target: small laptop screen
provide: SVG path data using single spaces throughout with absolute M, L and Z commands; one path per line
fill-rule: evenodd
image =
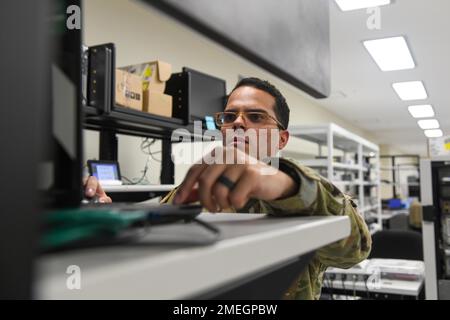
M 117 162 L 90 161 L 89 164 L 89 170 L 91 175 L 96 177 L 99 181 L 106 180 L 121 180 L 120 174 Z

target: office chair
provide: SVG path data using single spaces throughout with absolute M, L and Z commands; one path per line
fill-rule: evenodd
M 368 259 L 375 258 L 396 259 L 415 260 L 419 260 L 423 261 L 423 255 L 422 236 L 419 232 L 411 231 L 384 230 L 376 233 L 372 236 L 372 250 Z
M 399 214 L 394 216 L 388 221 L 389 226 L 389 230 L 404 231 L 410 230 L 409 229 L 409 219 L 408 215 L 403 214 Z

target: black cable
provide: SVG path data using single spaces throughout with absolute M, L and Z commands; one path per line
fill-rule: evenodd
M 148 171 L 149 165 L 149 158 L 150 158 L 157 162 L 161 162 L 161 159 L 154 158 L 154 154 L 162 153 L 162 151 L 153 151 L 151 150 L 151 146 L 156 143 L 156 139 L 144 138 L 141 142 L 140 147 L 141 151 L 145 154 L 149 156 L 146 161 L 142 176 L 135 182 L 133 182 L 133 180 L 123 176 L 121 177 L 123 178 L 129 182 L 129 184 L 134 185 L 139 185 L 145 178 L 146 180 L 146 175 Z
M 147 158 L 143 172 L 142 176 L 135 182 L 132 181 L 132 180 L 125 177 L 124 178 L 128 181 L 129 181 L 131 185 L 137 185 L 141 183 L 145 178 L 146 180 L 146 176 L 148 169 L 149 157 L 147 157 Z M 149 155 L 151 158 L 151 155 L 145 151 L 145 148 L 149 148 L 152 144 L 154 144 L 156 140 L 154 139 L 153 139 L 149 141 L 149 138 L 146 138 L 141 141 L 140 148 L 143 153 Z
M 121 177 L 127 180 L 130 184 L 131 185 L 137 185 L 141 183 L 146 177 L 146 175 L 148 168 L 148 159 L 147 162 L 143 172 L 143 174 L 139 179 L 137 182 L 134 182 L 128 178 L 127 178 L 123 176 Z
M 334 276 L 332 277 L 330 283 L 331 281 L 331 286 L 334 293 L 334 286 L 333 282 L 336 278 L 336 275 L 332 275 Z M 334 300 L 334 294 L 332 294 L 332 300 Z
M 333 282 L 332 276 L 334 277 L 335 275 L 330 275 L 330 277 L 328 277 L 325 273 L 324 275 L 324 279 L 328 281 L 328 286 L 330 293 L 330 300 L 334 300 L 333 293 L 333 284 L 332 280 Z
M 154 157 L 153 153 L 151 153 L 150 156 L 154 161 L 161 163 L 161 159 L 158 159 Z
M 202 227 L 213 233 L 214 237 L 212 238 L 211 242 L 214 242 L 219 240 L 221 236 L 221 232 L 218 228 L 211 224 L 201 220 L 195 217 L 195 218 L 190 219 L 186 219 L 185 222 L 186 223 L 194 222 L 198 224 Z M 146 218 L 139 221 L 135 224 L 134 225 L 135 229 L 133 230 L 138 230 L 138 232 L 140 232 L 142 236 L 144 236 L 150 232 L 151 232 L 152 228 L 153 227 L 161 225 L 157 223 L 153 224 L 150 220 Z M 176 223 L 181 221 L 183 219 L 177 219 L 172 222 L 165 224 L 171 224 Z
M 220 229 L 219 229 L 213 225 L 202 220 L 197 218 L 193 218 L 192 220 L 188 220 L 194 222 L 202 226 L 210 231 L 215 234 L 215 239 L 213 240 L 217 240 L 220 238 L 221 234 L 221 233 Z
M 143 152 L 146 153 L 145 150 L 146 149 L 147 149 L 157 141 L 154 139 L 150 140 L 149 138 L 144 138 L 141 142 L 141 143 L 140 147 Z
M 151 146 L 156 143 L 156 139 L 154 139 L 150 140 L 149 138 L 146 138 L 141 142 L 141 146 L 140 147 L 142 152 L 145 154 L 149 155 L 154 161 L 161 162 L 161 159 L 158 159 L 154 157 L 154 154 L 159 153 L 163 152 L 162 151 L 158 151 L 154 152 L 151 150 Z
M 370 277 L 365 275 L 364 277 L 364 281 L 367 297 L 369 300 L 370 298 L 370 291 L 368 287 L 367 282 L 368 281 Z
M 146 179 L 146 176 L 148 168 L 148 160 L 147 160 L 143 173 L 142 177 L 136 182 L 134 184 L 138 185 L 139 184 L 144 180 L 145 177 Z
M 122 175 L 122 179 L 126 180 L 126 181 L 130 183 L 128 184 L 134 184 L 133 181 L 126 177 Z
M 347 301 L 348 299 L 348 298 L 345 292 L 346 292 L 346 290 L 344 280 L 344 276 L 341 276 L 341 281 L 344 294 L 346 298 Z

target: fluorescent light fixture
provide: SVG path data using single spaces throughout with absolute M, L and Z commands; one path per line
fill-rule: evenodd
M 431 105 L 413 105 L 415 106 L 410 106 L 409 105 L 408 110 L 413 117 L 416 118 L 427 118 L 434 117 L 435 115 L 433 108 Z
M 428 98 L 428 96 L 422 81 L 408 81 L 410 82 L 405 82 L 395 83 L 392 85 L 394 89 L 398 95 L 400 99 L 405 101 L 416 100 L 423 100 Z
M 433 129 L 435 130 L 425 130 L 424 133 L 426 137 L 431 138 L 436 138 L 444 136 L 442 130 L 438 129 Z
M 405 38 L 400 36 L 401 37 L 395 37 L 364 41 L 363 43 L 365 47 L 374 60 L 382 71 L 390 71 L 410 69 L 415 68 L 415 64 Z
M 391 4 L 391 0 L 334 0 L 342 11 L 347 11 L 366 8 L 374 7 Z
M 431 119 L 427 120 L 419 120 L 418 123 L 419 127 L 424 130 L 433 129 L 438 129 L 440 126 L 438 121 L 434 119 Z

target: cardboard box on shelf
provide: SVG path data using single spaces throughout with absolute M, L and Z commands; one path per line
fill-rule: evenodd
M 171 76 L 171 65 L 168 63 L 159 60 L 155 61 L 147 62 L 129 66 L 123 67 L 121 69 L 133 74 L 140 76 L 143 84 L 143 91 L 148 90 L 152 92 L 164 93 L 166 82 Z
M 146 90 L 143 95 L 143 111 L 149 113 L 167 117 L 172 117 L 172 96 L 163 93 Z
M 161 61 L 153 61 L 129 66 L 121 67 L 116 74 L 116 79 L 123 79 L 123 84 L 120 88 L 118 80 L 116 88 L 117 103 L 129 107 L 142 111 L 167 117 L 172 117 L 172 96 L 164 94 L 166 82 L 171 76 L 171 65 Z M 130 90 L 134 93 L 140 92 L 140 103 L 138 108 L 138 101 L 132 101 L 134 106 L 131 106 L 130 99 L 126 94 L 130 95 Z M 117 93 L 118 88 L 122 90 L 122 92 Z M 125 86 L 128 90 L 123 90 Z
M 116 103 L 122 106 L 131 108 L 142 112 L 143 106 L 143 90 L 141 78 L 138 76 L 116 68 L 115 73 L 116 82 L 115 87 L 115 91 Z

